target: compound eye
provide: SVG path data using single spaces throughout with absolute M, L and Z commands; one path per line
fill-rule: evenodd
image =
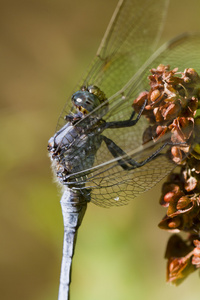
M 79 103 L 82 103 L 83 102 L 81 98 L 79 97 L 75 100 Z
M 83 92 L 76 92 L 76 93 L 72 95 L 71 99 L 73 102 L 81 105 L 84 101 L 84 97 L 85 99 Z

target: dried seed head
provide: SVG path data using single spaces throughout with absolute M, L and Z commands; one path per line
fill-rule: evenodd
M 140 111 L 146 98 L 148 102 L 143 112 L 144 115 L 154 127 L 151 127 L 151 132 L 148 130 L 144 135 L 144 143 L 153 139 L 156 143 L 160 128 L 164 127 L 166 132 L 171 132 L 171 141 L 174 143 L 182 143 L 182 146 L 177 146 L 171 152 L 173 160 L 179 165 L 189 152 L 192 141 L 194 130 L 194 118 L 198 106 L 198 102 L 200 94 L 200 78 L 196 71 L 190 68 L 185 70 L 183 73 L 177 73 L 178 69 L 176 68 L 170 71 L 169 66 L 160 65 L 155 69 L 151 70 L 152 75 L 149 76 L 151 89 L 149 93 L 145 92 L 141 93 L 138 98 L 134 100 L 133 106 L 136 112 Z M 196 125 L 200 127 L 200 121 L 198 121 Z M 200 135 L 200 129 L 198 131 L 197 135 Z M 159 129 L 157 129 L 158 125 Z
M 200 77 L 194 69 L 189 68 L 182 72 L 177 73 L 178 69 L 169 70 L 169 66 L 159 65 L 156 69 L 152 69 L 149 77 L 151 90 L 140 94 L 138 98 L 134 101 L 133 106 L 136 112 L 140 111 L 145 99 L 147 99 L 147 104 L 142 114 L 149 120 L 150 126 L 144 131 L 143 140 L 143 144 L 151 141 L 158 142 L 162 141 L 161 138 L 166 141 L 170 141 L 172 145 L 170 150 L 165 154 L 181 167 L 179 173 L 173 173 L 168 177 L 168 181 L 163 185 L 160 203 L 163 207 L 168 207 L 167 214 L 159 224 L 159 228 L 174 232 L 184 231 L 190 234 L 185 242 L 179 237 L 175 235 L 170 239 L 167 247 L 166 256 L 168 260 L 167 273 L 167 281 L 178 284 L 187 276 L 196 269 L 200 267 L 200 243 L 199 239 L 200 233 L 200 116 L 196 116 L 197 111 L 200 106 Z

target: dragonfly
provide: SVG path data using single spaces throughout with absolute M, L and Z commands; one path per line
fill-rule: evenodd
M 63 189 L 63 195 L 61 199 L 61 204 L 64 226 L 63 259 L 62 260 L 58 300 L 66 300 L 70 298 L 71 267 L 77 236 L 77 231 L 80 226 L 89 202 L 104 207 L 119 206 L 127 204 L 133 198 L 150 189 L 173 169 L 175 164 L 166 157 L 167 149 L 172 146 L 166 138 L 156 142 L 150 141 L 144 145 L 142 138 L 143 133 L 148 124 L 147 120 L 142 115 L 146 102 L 138 113 L 135 112 L 132 105 L 134 99 L 138 96 L 140 92 L 148 89 L 148 81 L 147 77 L 150 69 L 161 64 L 170 64 L 171 69 L 177 67 L 182 70 L 187 67 L 194 68 L 198 71 L 200 67 L 199 51 L 200 47 L 200 37 L 196 34 L 182 34 L 158 48 L 158 42 L 160 38 L 169 0 L 120 0 L 116 8 L 94 59 L 86 74 L 75 88 L 73 94 L 68 100 L 59 118 L 56 132 L 48 142 L 48 149 L 54 172 Z

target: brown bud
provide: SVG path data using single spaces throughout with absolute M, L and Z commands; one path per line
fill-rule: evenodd
M 174 229 L 179 227 L 181 223 L 181 219 L 178 217 L 174 217 L 176 218 L 173 218 L 169 220 L 168 221 L 168 226 L 170 229 Z
M 139 113 L 141 109 L 144 104 L 145 100 L 149 97 L 148 96 L 149 93 L 145 91 L 146 92 L 141 92 L 139 96 L 135 99 L 132 105 L 134 109 L 137 112 L 135 113 Z
M 190 198 L 187 196 L 183 196 L 178 200 L 176 208 L 179 210 L 181 210 L 187 207 L 191 202 Z
M 161 93 L 157 88 L 155 91 L 154 89 L 150 95 L 150 98 L 151 102 L 157 102 L 157 101 L 161 95 Z

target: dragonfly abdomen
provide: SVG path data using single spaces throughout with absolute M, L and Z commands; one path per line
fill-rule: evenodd
M 64 223 L 64 232 L 63 249 L 63 253 L 61 269 L 61 277 L 60 283 L 58 300 L 66 299 L 67 300 L 69 299 L 69 287 L 71 280 L 71 272 L 72 260 L 74 253 L 75 243 L 76 245 L 77 231 L 81 223 L 83 218 L 87 207 L 87 200 L 79 191 L 75 192 L 69 188 L 65 188 L 65 190 L 61 199 L 61 204 Z

